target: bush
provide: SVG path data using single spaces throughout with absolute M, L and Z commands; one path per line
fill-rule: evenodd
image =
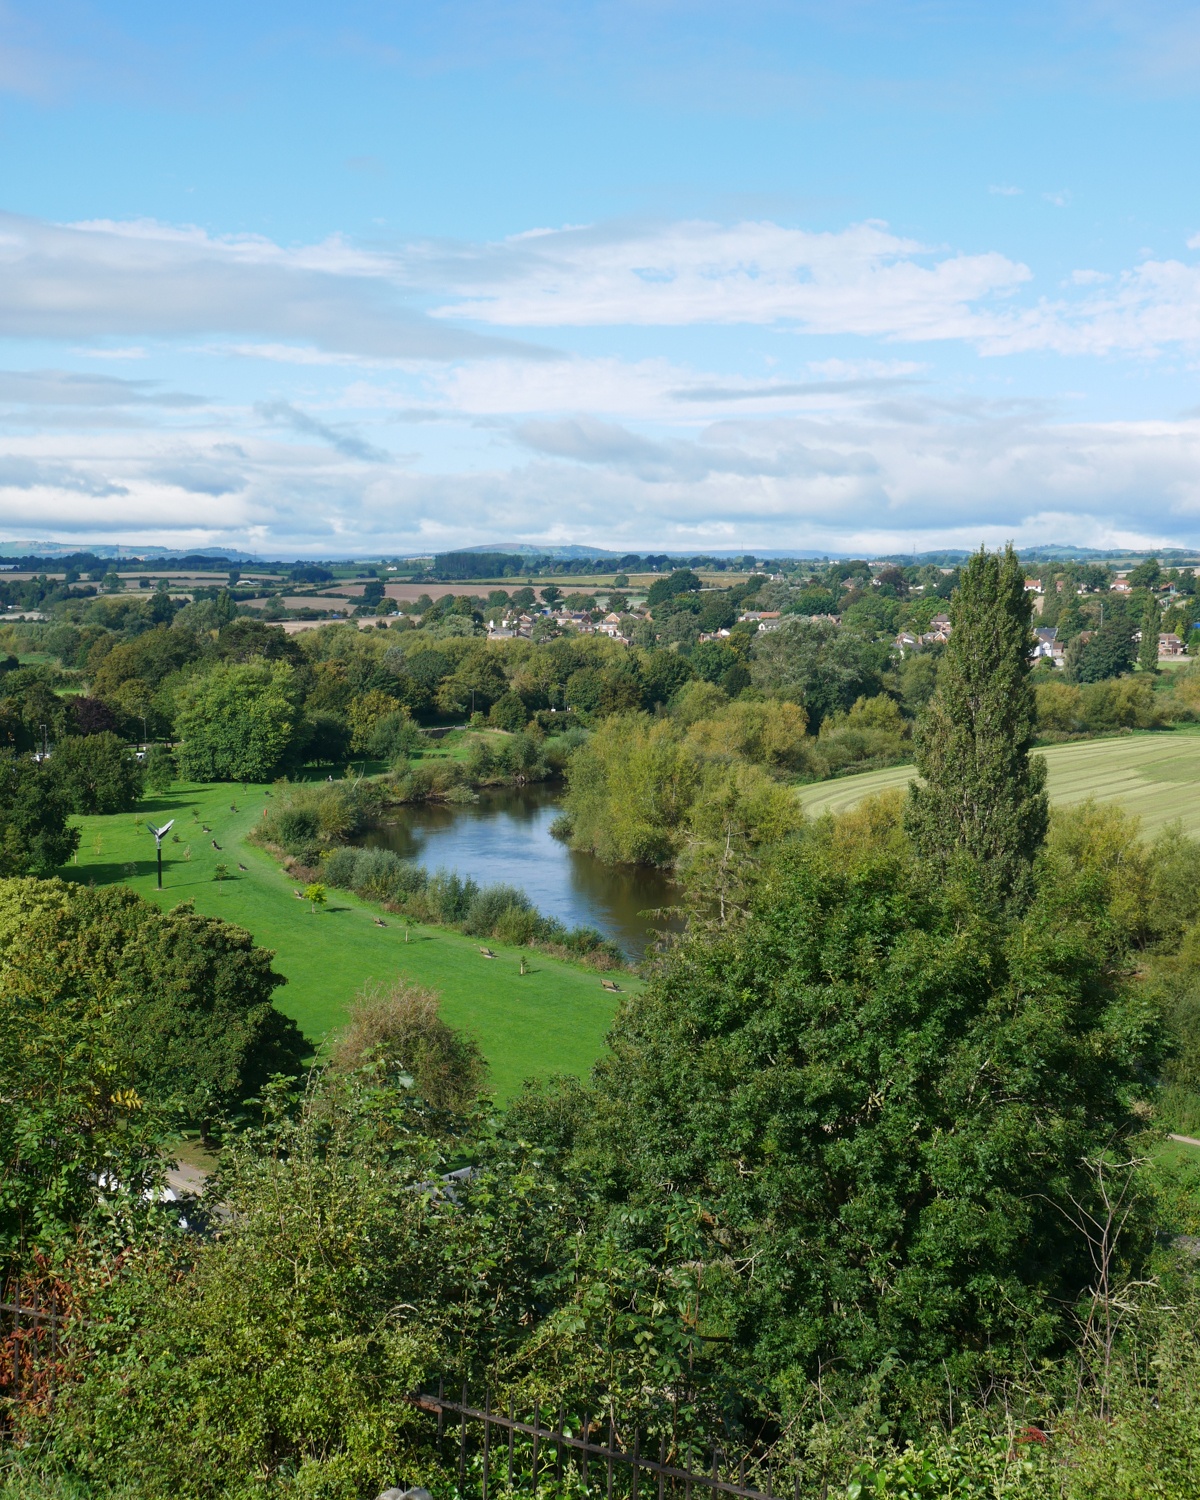
M 532 910 L 531 902 L 524 892 L 510 885 L 496 884 L 478 891 L 471 903 L 463 920 L 466 932 L 483 937 L 495 935 L 495 928 L 502 915 L 513 909 L 528 912 Z
M 399 979 L 386 988 L 377 986 L 362 991 L 349 1009 L 349 1024 L 335 1042 L 329 1065 L 342 1074 L 374 1063 L 411 1076 L 415 1091 L 435 1108 L 463 1111 L 475 1100 L 483 1084 L 487 1065 L 477 1042 L 468 1034 L 454 1030 L 440 1018 L 438 996 Z

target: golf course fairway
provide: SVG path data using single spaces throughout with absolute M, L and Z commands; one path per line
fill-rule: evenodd
M 1093 797 L 1098 801 L 1114 801 L 1141 818 L 1143 832 L 1150 834 L 1178 818 L 1187 834 L 1200 837 L 1200 726 L 1165 731 L 1142 732 L 1048 746 L 1033 752 L 1045 756 L 1051 802 L 1067 806 Z M 805 786 L 798 793 L 806 812 L 814 816 L 845 811 L 867 797 L 891 788 L 902 788 L 917 775 L 914 766 L 905 765 Z
M 517 1093 L 526 1077 L 556 1073 L 585 1075 L 599 1055 L 619 997 L 602 989 L 600 973 L 526 949 L 510 949 L 492 940 L 487 945 L 497 957 L 485 958 L 479 941 L 434 925 L 406 927 L 404 921 L 343 891 L 329 890 L 326 906 L 313 911 L 275 860 L 246 839 L 273 792 L 264 786 L 177 784 L 168 794 L 148 795 L 134 812 L 74 819 L 82 831 L 77 859 L 62 871 L 65 877 L 99 885 L 121 882 L 166 908 L 191 900 L 198 912 L 224 918 L 249 930 L 256 943 L 276 952 L 274 966 L 289 982 L 275 993 L 280 1010 L 295 1019 L 315 1047 L 343 1022 L 348 1004 L 364 985 L 404 978 L 438 992 L 444 1019 L 476 1036 L 489 1062 L 489 1088 L 500 1101 Z M 149 825 L 160 825 L 176 820 L 163 841 L 164 890 L 156 890 L 155 845 Z M 623 993 L 641 987 L 631 975 L 615 975 Z M 522 956 L 528 973 L 519 973 Z

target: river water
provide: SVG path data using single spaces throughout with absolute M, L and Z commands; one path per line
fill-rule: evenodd
M 588 854 L 573 851 L 549 834 L 550 825 L 561 809 L 555 788 L 537 787 L 484 790 L 475 804 L 419 804 L 395 808 L 364 837 L 366 845 L 389 848 L 433 872 L 441 868 L 471 877 L 481 885 L 505 883 L 522 888 L 539 911 L 571 926 L 588 925 L 614 941 L 631 960 L 640 958 L 655 929 L 678 924 L 642 916 L 643 911 L 671 906 L 679 900 L 679 890 L 660 872 L 632 866 L 607 866 Z

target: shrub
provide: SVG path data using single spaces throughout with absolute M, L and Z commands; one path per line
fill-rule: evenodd
M 349 1009 L 349 1023 L 334 1045 L 329 1066 L 343 1074 L 373 1063 L 410 1075 L 415 1091 L 436 1108 L 464 1111 L 479 1094 L 486 1074 L 486 1062 L 477 1042 L 468 1034 L 453 1029 L 440 1018 L 437 994 L 398 980 L 387 987 L 376 986 L 363 990 Z
M 489 722 L 495 727 L 512 732 L 517 732 L 524 728 L 529 718 L 529 712 L 524 702 L 516 692 L 510 691 L 505 693 L 493 703 L 489 713 Z
M 496 884 L 477 891 L 463 919 L 466 931 L 479 936 L 491 936 L 501 916 L 512 909 L 519 911 L 531 911 L 531 903 L 524 892 L 510 885 Z
M 1044 734 L 1069 734 L 1077 732 L 1083 727 L 1083 698 L 1079 687 L 1065 682 L 1052 680 L 1037 683 L 1035 687 L 1036 710 L 1039 731 Z

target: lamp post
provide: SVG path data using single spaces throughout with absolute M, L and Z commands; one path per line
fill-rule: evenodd
M 154 836 L 156 841 L 157 863 L 157 889 L 161 890 L 163 886 L 162 877 L 162 839 L 173 825 L 174 818 L 161 828 L 156 828 L 152 825 L 148 825 L 150 831 Z

